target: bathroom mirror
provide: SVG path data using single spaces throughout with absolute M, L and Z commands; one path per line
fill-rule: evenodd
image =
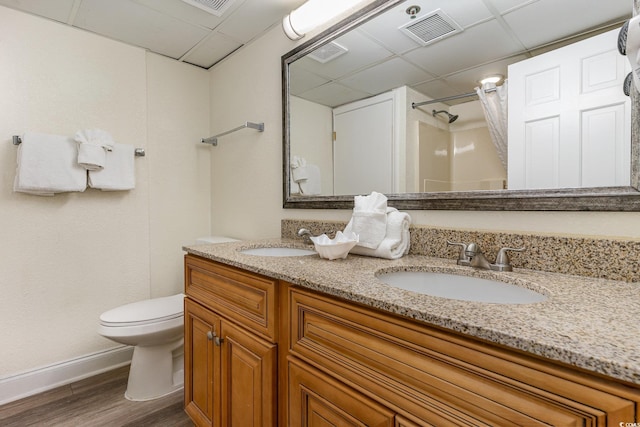
M 453 2 L 442 0 L 379 0 L 282 56 L 283 111 L 283 207 L 288 208 L 352 208 L 354 194 L 339 192 L 301 192 L 292 174 L 291 162 L 316 163 L 315 156 L 299 151 L 300 129 L 311 132 L 303 136 L 306 145 L 310 139 L 318 139 L 318 146 L 335 161 L 332 133 L 334 113 L 347 105 L 372 104 L 392 93 L 403 102 L 401 109 L 394 103 L 394 117 L 410 114 L 412 101 L 448 98 L 471 92 L 479 79 L 493 73 L 505 74 L 508 65 L 607 31 L 616 32 L 629 16 L 631 6 L 627 0 L 613 0 L 605 5 L 606 15 L 602 11 L 602 1 L 590 0 L 593 4 L 586 8 L 583 0 L 550 0 L 526 1 L 464 0 Z M 524 210 L 575 210 L 640 211 L 638 136 L 636 128 L 638 105 L 636 90 L 632 90 L 628 108 L 631 116 L 622 132 L 626 132 L 630 141 L 625 183 L 605 186 L 528 189 L 494 189 L 466 191 L 426 191 L 396 182 L 390 191 L 380 187 L 372 188 L 387 194 L 390 205 L 403 209 Z M 437 19 L 463 32 L 423 46 L 397 28 L 399 20 L 406 22 L 406 26 L 432 16 L 435 10 Z M 418 107 L 428 117 L 435 110 L 453 111 L 478 97 L 460 100 L 455 99 Z M 381 156 L 392 156 L 391 173 L 403 162 L 414 161 L 415 151 L 400 151 L 395 145 L 392 151 Z M 461 33 L 479 44 L 457 55 L 454 48 Z M 325 117 L 317 122 L 307 111 L 302 116 L 295 105 L 301 101 L 312 109 L 317 105 Z M 443 112 L 429 118 L 436 130 L 447 129 L 449 118 Z M 378 30 L 377 22 L 385 22 L 396 31 L 392 38 Z M 491 39 L 513 28 L 519 28 L 504 41 Z M 531 16 L 544 17 L 546 31 L 540 31 L 540 22 Z M 321 179 L 333 187 L 333 172 Z M 581 23 L 563 17 L 585 15 Z M 347 169 L 357 170 L 361 165 L 347 163 Z M 355 47 L 363 44 L 370 47 L 360 52 Z M 404 137 L 405 133 L 394 130 L 396 137 Z M 459 113 L 459 123 L 468 119 Z M 378 149 L 366 147 L 372 154 Z M 526 7 L 535 7 L 535 14 Z M 407 126 L 417 126 L 418 120 Z

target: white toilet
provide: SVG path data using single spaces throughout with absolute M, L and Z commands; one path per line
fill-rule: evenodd
M 158 398 L 184 387 L 184 355 L 183 351 L 184 335 L 184 293 L 171 296 L 151 299 L 124 305 L 107 311 L 101 314 L 98 330 L 99 334 L 116 342 L 134 347 L 125 397 L 133 401 L 144 401 Z M 199 238 L 195 243 L 218 243 L 234 241 L 235 239 L 220 237 Z

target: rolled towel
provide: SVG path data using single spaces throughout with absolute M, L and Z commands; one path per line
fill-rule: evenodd
M 100 129 L 84 129 L 76 132 L 74 139 L 79 144 L 77 161 L 80 166 L 87 170 L 99 170 L 103 169 L 106 163 L 106 152 L 111 151 L 115 143 L 109 133 Z
M 385 237 L 387 225 L 387 197 L 380 193 L 374 192 L 367 196 L 355 196 L 353 214 L 351 219 L 353 231 L 360 236 L 360 240 L 357 246 L 373 249 L 377 248 L 381 243 Z
M 376 249 L 371 249 L 357 245 L 352 248 L 350 252 L 354 254 L 389 259 L 396 259 L 401 257 L 408 253 L 410 248 L 410 234 L 409 229 L 411 222 L 411 218 L 407 213 L 398 211 L 390 207 L 390 211 L 387 215 L 387 227 L 384 239 Z M 352 231 L 351 227 L 352 223 L 350 221 L 344 231 L 346 233 Z

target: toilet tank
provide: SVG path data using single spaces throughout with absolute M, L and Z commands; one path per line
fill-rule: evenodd
M 219 243 L 234 242 L 239 240 L 237 239 L 236 239 L 224 236 L 210 236 L 206 237 L 196 238 L 196 244 L 210 244 Z

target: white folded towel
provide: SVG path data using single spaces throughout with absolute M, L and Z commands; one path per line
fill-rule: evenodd
M 353 231 L 361 237 L 358 246 L 373 249 L 377 248 L 385 237 L 387 217 L 387 197 L 380 193 L 374 191 L 369 196 L 355 196 L 354 201 L 354 206 L 352 218 L 352 223 Z
M 130 145 L 115 143 L 111 151 L 106 154 L 106 163 L 104 168 L 100 170 L 93 170 L 89 171 L 89 186 L 93 188 L 109 191 L 120 190 L 129 190 L 135 188 L 135 148 Z
M 77 161 L 79 165 L 87 170 L 100 170 L 105 166 L 106 160 L 106 152 L 111 151 L 115 143 L 110 134 L 104 130 L 98 129 L 86 129 L 77 131 L 74 139 L 79 144 Z
M 296 181 L 299 185 L 301 194 L 309 196 L 312 195 L 317 195 L 321 194 L 321 177 L 320 170 L 318 166 L 313 164 L 307 164 L 307 165 L 297 169 L 303 169 L 304 173 L 308 178 Z
M 87 171 L 77 165 L 77 149 L 76 144 L 71 138 L 64 136 L 40 134 L 28 132 L 22 136 L 22 143 L 18 146 L 16 176 L 14 182 L 14 191 L 27 193 L 36 195 L 49 196 L 62 192 L 81 192 L 85 190 L 87 185 Z
M 309 172 L 306 166 L 306 159 L 296 156 L 295 155 L 291 163 L 291 172 L 293 181 L 298 182 L 305 180 L 309 178 Z
M 410 248 L 410 236 L 409 227 L 411 223 L 411 218 L 407 213 L 398 211 L 394 208 L 390 208 L 387 214 L 386 233 L 384 238 L 377 248 L 373 249 L 368 248 L 357 245 L 350 250 L 350 253 L 367 256 L 389 259 L 396 259 L 401 257 L 408 253 Z M 352 232 L 352 221 L 350 221 L 345 228 L 344 233 Z

